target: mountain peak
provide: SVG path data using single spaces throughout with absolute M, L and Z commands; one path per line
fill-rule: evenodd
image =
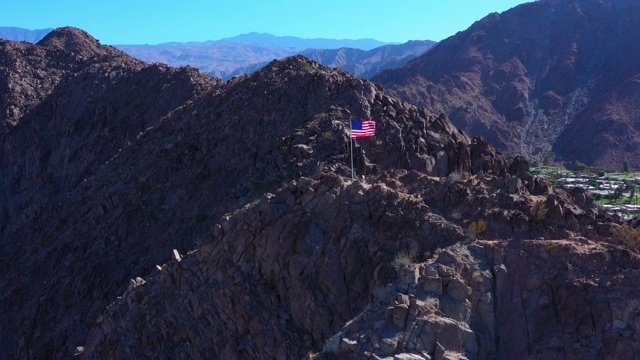
M 101 45 L 99 41 L 85 31 L 74 27 L 61 27 L 52 31 L 36 44 L 40 46 L 65 50 L 73 53 L 82 57 L 91 57 L 105 55 L 108 51 L 105 50 L 110 48 L 102 45 Z

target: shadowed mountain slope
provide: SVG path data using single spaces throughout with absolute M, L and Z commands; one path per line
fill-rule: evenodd
M 63 193 L 74 188 L 95 172 L 97 168 L 135 140 L 138 135 L 169 112 L 219 82 L 190 68 L 175 69 L 159 65 L 149 66 L 132 58 L 115 48 L 100 45 L 97 41 L 79 29 L 61 28 L 50 33 L 37 45 L 8 42 L 0 44 L 5 47 L 2 70 L 7 74 L 2 95 L 4 112 L 1 120 L 4 130 L 0 136 L 3 141 L 3 155 L 0 162 L 3 171 L 0 216 L 6 226 L 37 204 L 50 200 L 50 192 Z
M 640 25 L 640 3 L 621 0 L 544 0 L 521 5 L 501 14 L 492 14 L 477 22 L 468 29 L 445 40 L 428 53 L 400 69 L 387 71 L 374 78 L 396 96 L 436 112 L 446 113 L 455 124 L 475 135 L 482 135 L 491 143 L 510 152 L 533 156 L 552 155 L 558 161 L 579 161 L 618 170 L 626 159 L 636 168 L 640 167 L 640 126 L 637 108 L 639 90 L 637 78 L 640 73 L 640 51 L 636 45 L 640 40 L 637 30 Z

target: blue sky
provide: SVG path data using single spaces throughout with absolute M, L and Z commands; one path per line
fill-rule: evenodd
M 390 42 L 405 42 L 409 40 L 432 40 L 439 41 L 467 28 L 474 22 L 492 12 L 502 12 L 527 1 L 519 0 L 330 0 L 324 1 L 290 0 L 199 0 L 192 1 L 164 0 L 2 0 L 0 15 L 0 26 L 11 26 L 33 29 L 53 28 L 63 26 L 74 26 L 84 29 L 104 44 L 155 44 L 175 41 L 179 42 L 215 40 L 255 31 L 281 36 L 295 36 L 305 38 L 320 38 L 351 39 L 370 38 Z

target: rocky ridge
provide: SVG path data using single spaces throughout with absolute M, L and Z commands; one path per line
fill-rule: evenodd
M 129 288 L 112 304 L 91 331 L 81 355 L 89 359 L 116 356 L 188 358 L 219 356 L 231 359 L 264 358 L 300 358 L 311 352 L 333 353 L 340 358 L 383 358 L 389 356 L 419 359 L 476 359 L 532 357 L 595 356 L 628 354 L 634 352 L 635 310 L 629 307 L 640 268 L 639 255 L 612 245 L 594 243 L 573 232 L 567 240 L 484 240 L 470 243 L 464 229 L 469 222 L 447 212 L 448 204 L 442 201 L 427 202 L 420 192 L 411 191 L 419 182 L 479 188 L 526 202 L 527 190 L 508 195 L 508 186 L 497 187 L 461 183 L 453 179 L 429 178 L 414 171 L 371 179 L 371 184 L 332 175 L 318 174 L 312 178 L 303 177 L 224 217 L 212 228 L 211 237 L 200 249 L 184 254 L 174 251 L 172 261 L 162 266 L 149 278 L 131 279 Z M 520 225 L 543 228 L 530 212 L 520 220 Z M 571 216 L 595 226 L 594 218 L 577 208 Z M 486 237 L 492 238 L 496 229 L 504 229 L 503 225 L 490 220 Z M 553 214 L 544 222 L 559 227 L 564 215 Z M 498 238 L 523 235 L 518 227 Z
M 73 34 L 82 38 L 50 41 L 66 57 L 71 44 L 96 45 L 97 49 L 78 49 L 84 60 L 44 96 L 18 108 L 20 114 L 3 139 L 2 174 L 20 174 L 18 192 L 11 181 L 3 182 L 6 221 L 0 229 L 1 347 L 17 358 L 110 357 L 114 354 L 159 357 L 292 357 L 322 350 L 326 342 L 369 306 L 386 306 L 382 299 L 408 293 L 402 272 L 391 265 L 396 255 L 405 252 L 417 263 L 426 263 L 437 250 L 479 235 L 466 233 L 473 221 L 487 224 L 483 238 L 504 242 L 535 238 L 570 239 L 576 247 L 580 239 L 616 242 L 610 235 L 618 225 L 598 212 L 585 192 L 554 189 L 528 173 L 528 162 L 519 157 L 510 161 L 485 141 L 468 137 L 446 118 L 388 96 L 380 86 L 298 56 L 272 62 L 260 71 L 223 83 L 191 69 L 174 69 L 158 65 L 148 66 L 122 55 L 113 55 L 76 29 L 62 29 L 55 39 Z M 360 180 L 350 180 L 349 118 L 376 118 L 377 137 L 354 142 L 354 164 Z M 493 343 L 498 354 L 510 354 L 516 348 Z M 35 45 L 29 52 L 46 54 L 47 46 Z M 483 333 L 471 323 L 464 332 Z M 429 342 L 424 349 L 430 357 L 436 355 Z M 82 144 L 78 157 L 67 156 Z M 465 348 L 471 358 L 481 353 Z M 447 350 L 461 351 L 457 344 Z

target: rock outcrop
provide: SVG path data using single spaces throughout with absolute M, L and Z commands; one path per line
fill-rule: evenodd
M 340 359 L 366 358 L 457 359 L 549 358 L 579 357 L 616 359 L 637 352 L 637 306 L 633 295 L 640 276 L 640 256 L 611 244 L 599 244 L 573 234 L 568 240 L 482 240 L 471 243 L 455 219 L 438 214 L 404 184 L 394 189 L 378 181 L 371 185 L 333 175 L 318 175 L 313 179 L 301 178 L 226 217 L 212 228 L 212 238 L 196 251 L 176 256 L 148 279 L 132 279 L 129 288 L 108 309 L 91 331 L 81 355 L 88 359 L 123 356 L 163 358 L 300 358 L 314 352 L 334 353 Z
M 338 358 L 382 358 L 399 354 L 416 359 L 494 359 L 517 358 L 548 359 L 575 358 L 600 358 L 605 359 L 634 358 L 638 357 L 638 305 L 634 294 L 639 278 L 640 259 L 637 254 L 608 245 L 603 246 L 583 239 L 577 240 L 481 241 L 467 245 L 455 245 L 437 252 L 431 261 L 406 266 L 403 273 L 412 275 L 400 279 L 395 288 L 390 288 L 371 306 L 328 341 L 325 349 L 338 354 Z
M 371 186 L 332 175 L 321 175 L 316 179 L 302 178 L 223 219 L 213 227 L 213 236 L 198 250 L 160 268 L 157 274 L 140 285 L 133 285 L 123 297 L 111 305 L 85 344 L 86 358 L 101 358 L 106 355 L 163 358 L 199 358 L 222 357 L 230 359 L 300 358 L 311 349 L 321 348 L 324 341 L 367 306 L 375 289 L 384 288 L 391 278 L 393 255 L 402 252 L 421 258 L 437 248 L 466 238 L 462 229 L 431 213 L 421 200 L 379 184 Z M 168 309 L 163 309 L 167 301 L 173 305 Z M 123 338 L 134 340 L 130 342 L 118 341 Z

